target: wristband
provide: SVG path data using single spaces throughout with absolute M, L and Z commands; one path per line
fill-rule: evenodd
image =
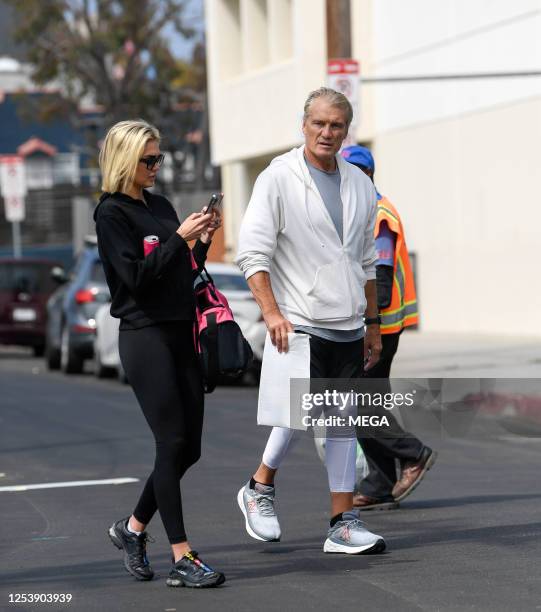
M 380 325 L 381 323 L 381 318 L 378 314 L 376 317 L 365 317 L 364 321 L 366 326 L 375 324 Z

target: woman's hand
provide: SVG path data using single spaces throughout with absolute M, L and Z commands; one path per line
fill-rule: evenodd
M 189 241 L 199 238 L 207 229 L 212 218 L 212 214 L 196 213 L 191 213 L 183 222 L 177 230 L 177 232 L 184 240 Z
M 200 238 L 201 242 L 208 244 L 211 240 L 216 230 L 220 228 L 222 224 L 222 220 L 220 211 L 216 209 L 213 209 L 212 213 L 212 219 L 210 223 L 205 231 L 201 233 Z

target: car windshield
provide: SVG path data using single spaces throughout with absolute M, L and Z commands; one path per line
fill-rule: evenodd
M 216 273 L 210 273 L 218 290 L 223 292 L 232 291 L 250 291 L 243 275 L 238 274 Z
M 49 293 L 53 291 L 56 286 L 49 272 L 54 265 L 43 263 L 0 263 L 0 290 L 5 291 L 34 292 Z

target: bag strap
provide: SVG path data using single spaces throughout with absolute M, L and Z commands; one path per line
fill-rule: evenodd
M 200 278 L 209 290 L 213 298 L 217 300 L 216 287 L 213 278 L 204 266 L 200 269 L 194 269 L 195 275 L 195 279 Z M 203 271 L 204 272 L 207 278 L 203 275 Z
M 219 368 L 218 339 L 218 330 L 215 312 L 212 313 L 207 316 L 207 328 L 208 350 L 208 366 L 206 384 L 206 392 L 211 393 L 215 388 L 218 382 Z

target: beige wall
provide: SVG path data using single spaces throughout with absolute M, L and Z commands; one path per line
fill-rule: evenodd
M 225 0 L 206 0 L 206 15 L 208 51 L 210 124 L 212 134 L 211 149 L 214 163 L 221 164 L 253 158 L 289 149 L 302 141 L 301 123 L 303 103 L 309 91 L 323 84 L 326 70 L 325 0 Z M 238 4 L 239 13 L 230 10 Z M 285 20 L 286 8 L 290 17 Z M 277 22 L 282 19 L 282 28 Z
M 541 222 L 541 184 L 539 180 L 541 129 L 541 97 L 530 100 L 461 117 L 378 135 L 375 148 L 377 164 L 376 179 L 378 187 L 397 207 L 404 221 L 409 249 L 418 253 L 418 283 L 423 330 L 541 335 L 541 286 L 536 277 L 539 226 Z

